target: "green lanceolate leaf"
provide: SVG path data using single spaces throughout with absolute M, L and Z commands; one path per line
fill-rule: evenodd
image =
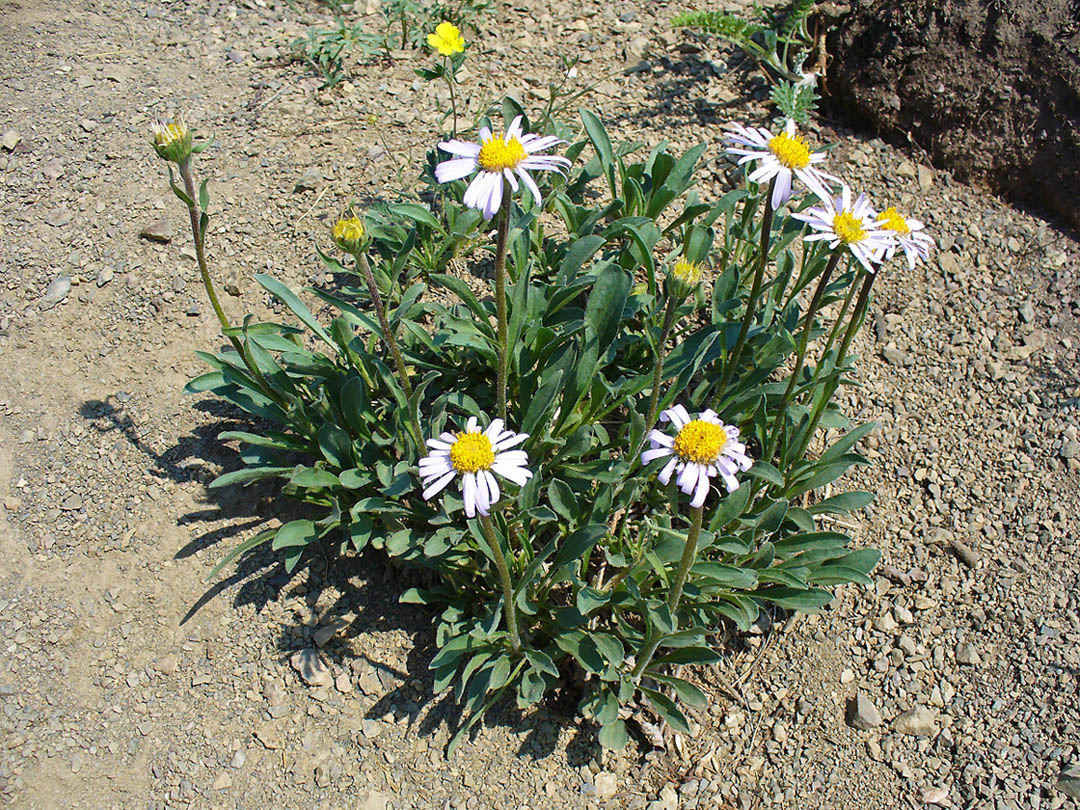
M 659 715 L 675 730 L 685 734 L 690 734 L 689 724 L 682 712 L 672 700 L 662 693 L 642 686 L 641 691 L 647 698 Z
M 631 278 L 627 272 L 617 267 L 609 267 L 601 271 L 588 298 L 585 313 L 585 322 L 593 328 L 599 342 L 599 351 L 604 351 L 613 340 L 621 325 L 624 307 L 631 288 Z
M 286 286 L 275 278 L 266 274 L 257 274 L 253 277 L 265 289 L 289 308 L 301 321 L 306 326 L 326 343 L 338 351 L 337 345 L 302 301 Z

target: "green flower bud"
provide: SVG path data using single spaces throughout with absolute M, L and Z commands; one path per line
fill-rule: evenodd
M 363 247 L 365 236 L 365 230 L 361 221 L 357 216 L 339 219 L 332 228 L 332 238 L 335 244 L 342 250 L 348 253 L 355 253 Z
M 156 152 L 162 159 L 179 164 L 187 160 L 193 152 L 193 135 L 179 115 L 175 119 L 168 121 L 156 121 L 152 123 L 153 138 L 151 142 Z

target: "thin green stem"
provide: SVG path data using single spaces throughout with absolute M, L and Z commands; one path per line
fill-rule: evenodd
M 208 266 L 205 255 L 204 242 L 205 235 L 200 223 L 201 213 L 199 209 L 194 181 L 191 171 L 190 158 L 178 164 L 178 169 L 184 184 L 187 195 L 193 202 L 188 207 L 196 254 L 197 262 L 207 295 L 223 330 L 231 330 L 231 325 L 221 306 L 213 284 L 208 271 Z M 240 341 L 235 336 L 227 335 L 239 355 L 244 356 Z
M 691 526 L 684 549 L 683 555 L 667 602 L 670 611 L 673 617 L 681 600 L 683 589 L 690 569 L 696 558 L 697 545 L 703 521 L 703 506 L 691 508 Z
M 205 233 L 202 223 L 203 213 L 200 209 L 189 157 L 177 165 L 184 184 L 186 193 L 191 202 L 188 206 L 189 215 L 199 270 L 208 297 L 225 335 L 239 356 L 244 362 L 256 383 L 268 397 L 284 408 L 287 407 L 280 394 L 272 388 L 247 352 L 239 338 L 229 333 L 232 327 L 221 305 L 209 273 L 205 252 Z
M 691 507 L 691 526 L 684 549 L 667 602 L 668 609 L 674 619 L 678 608 L 689 571 L 696 558 L 698 542 L 703 522 L 703 507 Z M 638 683 L 647 666 L 651 661 L 663 638 L 662 634 L 654 632 L 650 629 L 644 649 L 631 674 L 634 684 Z
M 479 520 L 485 537 L 491 549 L 498 573 L 504 597 L 505 617 L 512 647 L 515 652 L 521 652 L 521 643 L 518 630 L 513 590 L 508 567 L 489 515 L 480 515 Z
M 390 350 L 402 388 L 407 398 L 411 402 L 413 391 L 405 362 L 387 318 L 384 304 L 364 249 L 355 251 L 354 256 L 365 278 L 387 346 Z M 415 410 L 410 403 L 409 419 L 417 444 L 418 452 L 422 452 L 424 445 L 423 436 Z
M 506 392 L 507 386 L 507 340 L 506 271 L 506 260 L 511 202 L 510 191 L 504 179 L 503 201 L 500 209 L 497 236 L 495 264 L 495 290 L 497 317 L 498 365 L 497 374 L 497 405 L 499 416 L 506 422 L 507 416 Z
M 648 434 L 656 422 L 659 403 L 662 376 L 666 353 L 666 347 L 679 305 L 678 297 L 674 295 L 669 295 L 659 340 L 657 346 L 649 408 L 643 433 L 631 456 L 631 465 L 640 452 Z
M 452 137 L 456 139 L 457 131 L 457 111 L 455 81 L 451 57 L 446 57 L 446 61 L 447 69 L 445 73 L 449 89 L 452 108 Z
M 845 332 L 842 342 L 832 366 L 834 371 L 842 367 L 851 343 L 861 326 L 868 307 L 870 292 L 876 277 L 876 273 L 867 273 L 862 284 L 854 312 Z M 839 378 L 830 381 L 826 395 L 815 403 L 810 422 L 800 447 L 800 457 L 804 455 L 828 403 L 839 384 Z
M 810 334 L 813 329 L 814 320 L 822 297 L 842 252 L 834 250 L 821 276 L 805 315 L 804 326 L 794 368 L 785 391 L 775 415 L 769 445 L 763 458 L 768 461 L 772 459 L 785 425 L 786 409 L 791 399 L 792 393 L 803 369 Z
M 763 215 L 759 251 L 750 293 L 746 309 L 735 346 L 726 361 L 725 368 L 716 395 L 717 401 L 721 400 L 728 384 L 731 380 L 746 342 L 751 324 L 756 314 L 756 306 L 763 282 L 765 268 L 768 262 L 769 246 L 773 217 L 773 211 L 771 201 L 776 180 L 774 176 L 770 183 L 764 199 L 765 210 Z

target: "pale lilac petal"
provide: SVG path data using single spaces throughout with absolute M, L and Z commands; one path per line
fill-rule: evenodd
M 783 169 L 776 173 L 776 179 L 771 200 L 771 205 L 774 211 L 784 204 L 791 198 L 792 194 L 791 171 L 787 169 Z
M 437 144 L 439 149 L 445 152 L 463 157 L 476 158 L 482 149 L 480 144 L 457 140 L 451 140 Z
M 684 406 L 680 404 L 676 404 L 669 410 L 676 418 L 671 419 L 673 423 L 679 430 L 692 420 L 688 412 Z
M 505 437 L 493 443 L 493 451 L 498 452 L 505 450 L 520 444 L 529 438 L 529 434 L 515 434 L 511 433 L 509 437 Z
M 486 470 L 482 472 L 482 476 L 486 484 L 489 491 L 489 504 L 495 504 L 499 500 L 500 494 L 500 490 L 495 476 L 490 471 Z
M 437 181 L 441 183 L 445 183 L 452 182 L 465 177 L 472 173 L 477 167 L 477 163 L 475 159 L 471 158 L 459 158 L 442 162 L 436 166 L 435 173 Z
M 483 214 L 486 221 L 490 221 L 498 212 L 502 204 L 503 190 L 504 183 L 501 174 L 491 176 L 496 180 L 491 183 L 487 199 L 485 203 L 482 207 Z
M 454 477 L 454 471 L 449 472 L 431 484 L 423 491 L 422 496 L 424 500 L 429 500 L 443 490 L 450 482 Z
M 512 193 L 516 193 L 518 189 L 518 182 L 514 171 L 508 168 L 503 170 L 503 175 L 510 185 Z
M 520 486 L 524 486 L 532 476 L 532 472 L 522 467 L 510 464 L 501 463 L 497 460 L 491 465 L 491 471 L 511 481 Z
M 463 477 L 463 497 L 465 510 L 467 517 L 471 518 L 475 516 L 477 509 L 477 487 L 474 473 L 465 473 Z M 486 514 L 482 510 L 480 514 Z
M 540 191 L 537 185 L 533 179 L 525 169 L 518 167 L 517 172 L 523 183 L 530 192 L 534 200 L 537 207 L 541 207 L 542 199 Z
M 641 455 L 641 463 L 644 465 L 651 463 L 655 459 L 663 457 L 672 456 L 671 448 L 661 447 L 644 451 Z
M 494 442 L 499 434 L 503 429 L 505 423 L 503 419 L 499 418 L 493 419 L 484 433 L 489 439 Z
M 664 467 L 658 475 L 658 479 L 662 484 L 667 485 L 669 482 L 672 474 L 675 470 L 679 463 L 678 457 L 674 456 Z
M 739 483 L 735 477 L 731 475 L 721 474 L 721 476 L 729 493 L 733 492 L 739 488 Z
M 690 505 L 694 508 L 699 508 L 704 504 L 710 488 L 710 482 L 708 473 L 699 477 Z
M 438 439 L 427 439 L 426 442 L 427 446 L 436 450 L 449 451 L 452 445 L 452 439 L 450 442 L 437 440 Z
M 522 132 L 522 125 L 521 127 L 522 116 L 518 115 L 514 119 L 506 131 L 504 138 L 504 143 L 509 143 L 514 138 L 518 138 Z
M 498 452 L 495 457 L 495 461 L 502 464 L 509 464 L 517 466 L 522 466 L 527 465 L 528 461 L 526 451 L 514 450 Z

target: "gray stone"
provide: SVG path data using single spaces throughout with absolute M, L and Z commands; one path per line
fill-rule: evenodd
M 294 193 L 301 193 L 319 188 L 324 183 L 324 178 L 320 170 L 316 168 L 309 168 L 296 182 L 293 189 Z
M 319 658 L 317 652 L 312 648 L 305 648 L 293 654 L 290 659 L 290 663 L 308 685 L 316 687 L 328 687 L 332 685 L 332 677 L 330 671 Z
M 169 221 L 166 217 L 162 217 L 145 227 L 140 231 L 139 236 L 145 239 L 156 242 L 166 244 L 171 241 L 173 233 L 173 228 Z
M 900 367 L 912 366 L 915 361 L 913 357 L 893 347 L 887 347 L 882 349 L 882 355 L 885 360 L 892 365 Z
M 980 554 L 959 540 L 954 538 L 950 540 L 950 546 L 956 555 L 969 567 L 974 569 L 977 565 L 981 558 Z
M 237 769 L 242 768 L 246 761 L 246 754 L 245 750 L 241 748 L 236 751 L 233 756 L 230 763 L 230 767 Z
M 911 736 L 933 736 L 937 734 L 938 730 L 935 713 L 930 709 L 921 705 L 917 705 L 897 717 L 893 722 L 893 729 L 898 733 Z
M 882 726 L 882 718 L 879 711 L 866 695 L 860 690 L 848 703 L 846 720 L 849 726 L 861 730 L 868 730 Z
M 1062 770 L 1056 783 L 1056 789 L 1061 792 L 1075 799 L 1080 799 L 1080 765 L 1075 765 L 1070 768 Z
M 21 139 L 20 133 L 13 129 L 8 129 L 4 134 L 0 143 L 6 151 L 13 151 Z
M 380 734 L 382 729 L 378 721 L 370 718 L 365 718 L 362 722 L 362 732 L 365 738 L 370 739 L 374 739 Z
M 265 46 L 254 50 L 253 54 L 257 59 L 264 60 L 271 60 L 276 59 L 281 55 L 275 46 Z
M 963 665 L 976 666 L 981 664 L 981 659 L 975 646 L 970 642 L 965 641 L 959 643 L 956 648 L 956 662 Z
M 1035 318 L 1035 311 L 1031 301 L 1025 301 L 1019 308 L 1018 313 L 1020 318 L 1023 323 L 1028 324 L 1032 323 Z
M 90 133 L 94 131 L 97 126 L 95 122 L 89 119 L 83 119 L 79 120 L 79 125 L 85 132 Z
M 47 310 L 51 309 L 61 302 L 69 295 L 71 288 L 71 276 L 59 276 L 51 282 L 39 305 L 41 310 Z
M 359 810 L 387 810 L 391 805 L 391 798 L 380 792 L 375 790 L 366 790 L 359 793 L 355 807 Z
M 45 218 L 46 224 L 55 227 L 61 227 L 71 222 L 73 218 L 73 213 L 65 207 L 60 206 L 48 213 Z
M 918 169 L 918 183 L 921 191 L 928 191 L 933 187 L 934 179 L 933 170 L 929 167 L 924 165 L 920 165 L 916 168 Z
M 607 771 L 603 771 L 595 775 L 594 782 L 596 790 L 596 797 L 602 800 L 610 798 L 614 796 L 617 790 L 617 778 L 615 774 Z
M 1065 441 L 1060 452 L 1061 457 L 1066 460 L 1080 457 L 1080 440 L 1076 439 Z
M 64 169 L 58 158 L 54 158 L 46 163 L 42 170 L 43 176 L 50 181 L 55 181 L 64 175 Z
M 115 272 L 112 268 L 106 267 L 99 271 L 96 277 L 96 285 L 100 288 L 112 281 L 115 276 Z

